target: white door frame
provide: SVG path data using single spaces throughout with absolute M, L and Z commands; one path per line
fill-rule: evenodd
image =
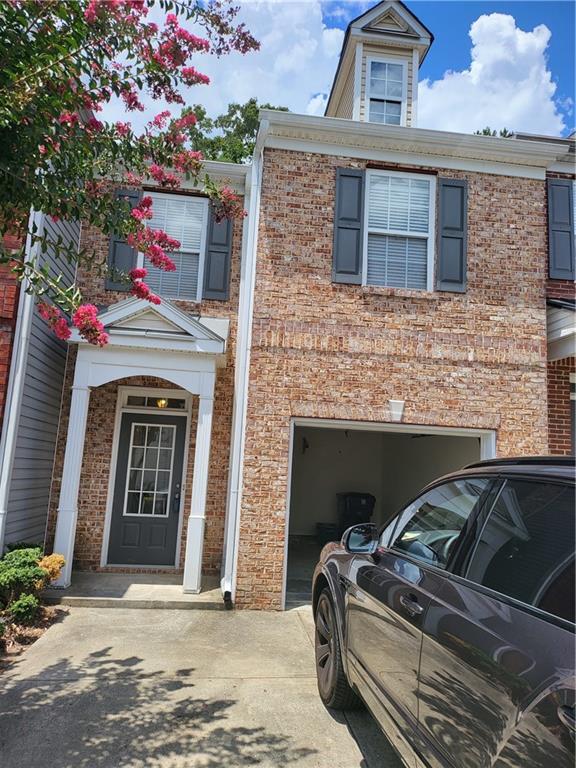
M 487 429 L 437 426 L 402 423 L 376 422 L 367 422 L 350 420 L 301 417 L 293 417 L 290 422 L 288 476 L 285 516 L 285 536 L 281 609 L 285 611 L 288 561 L 290 510 L 292 479 L 294 433 L 296 427 L 306 427 L 336 429 L 344 429 L 388 433 L 402 433 L 407 434 L 414 433 L 450 437 L 480 437 L 480 460 L 488 459 L 496 457 L 496 431 Z
M 100 563 L 101 567 L 137 568 L 141 570 L 175 569 L 179 567 L 184 510 L 184 504 L 187 479 L 192 408 L 192 395 L 183 389 L 172 389 L 144 387 L 118 386 L 109 476 Z M 149 566 L 129 564 L 115 564 L 111 566 L 107 563 L 114 492 L 122 415 L 126 413 L 153 414 L 158 415 L 177 415 L 186 417 L 185 445 L 183 459 L 183 466 L 175 560 L 173 566 Z M 184 399 L 187 407 L 183 410 L 165 409 L 154 410 L 150 408 L 129 406 L 124 403 L 129 395 Z

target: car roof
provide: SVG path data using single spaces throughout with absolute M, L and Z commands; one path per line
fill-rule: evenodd
M 575 457 L 569 456 L 533 456 L 529 457 L 517 457 L 485 460 L 468 465 L 458 472 L 445 476 L 451 478 L 464 475 L 481 474 L 490 476 L 505 475 L 520 476 L 543 480 L 547 478 L 574 482 L 576 474 L 575 469 Z

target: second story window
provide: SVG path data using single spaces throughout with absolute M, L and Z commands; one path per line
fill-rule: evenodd
M 363 283 L 371 285 L 428 290 L 432 287 L 433 246 L 433 234 L 435 182 L 434 177 L 375 171 L 368 171 L 366 181 L 366 212 Z
M 406 64 L 376 59 L 367 59 L 366 92 L 368 119 L 371 122 L 381 123 L 389 125 L 401 125 L 405 124 L 406 77 Z
M 174 298 L 191 301 L 200 301 L 202 291 L 205 245 L 208 220 L 208 200 L 203 198 L 161 193 L 152 193 L 153 203 L 153 217 L 148 224 L 154 229 L 158 228 L 180 241 L 181 245 L 179 252 L 169 254 L 176 265 L 176 272 L 165 272 L 146 263 L 148 274 L 146 281 L 154 292 L 166 298 Z

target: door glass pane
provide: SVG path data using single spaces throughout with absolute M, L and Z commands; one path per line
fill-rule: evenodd
M 147 448 L 145 458 L 145 468 L 150 469 L 156 469 L 158 461 L 158 455 L 159 451 L 155 448 Z
M 148 426 L 147 431 L 146 446 L 158 446 L 159 444 L 160 432 L 160 428 L 156 426 Z
M 159 452 L 158 469 L 170 469 L 171 465 L 172 451 L 169 449 L 160 449 Z
M 142 470 L 130 470 L 129 477 L 129 490 L 135 490 L 140 491 L 142 484 Z
M 574 621 L 574 572 L 575 506 L 574 487 L 544 482 L 540 483 L 521 480 L 508 480 L 497 500 L 481 535 L 470 563 L 467 577 L 471 580 L 559 617 Z
M 156 515 L 167 516 L 169 512 L 169 503 L 176 427 L 171 425 L 164 426 L 141 424 L 134 424 L 132 428 L 124 511 L 124 515 Z M 156 447 L 162 442 L 162 448 Z M 141 444 L 136 444 L 137 439 Z
M 398 533 L 392 547 L 405 552 L 418 559 L 441 568 L 446 567 L 467 521 L 475 509 L 483 492 L 490 482 L 484 478 L 469 478 L 455 481 L 436 487 L 414 502 L 401 513 L 398 525 Z
M 145 444 L 146 434 L 146 426 L 138 424 L 134 426 L 133 435 L 133 445 L 141 446 Z

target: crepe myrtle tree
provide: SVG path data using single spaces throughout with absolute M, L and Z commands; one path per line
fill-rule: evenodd
M 50 243 L 29 221 L 31 208 L 53 217 L 86 222 L 109 234 L 115 233 L 144 254 L 146 261 L 166 271 L 176 270 L 170 255 L 181 243 L 147 224 L 152 215 L 152 199 L 145 195 L 135 208 L 116 194 L 117 189 L 147 184 L 176 191 L 186 179 L 193 179 L 211 198 L 218 219 L 244 216 L 240 200 L 230 188 L 217 186 L 202 170 L 202 153 L 191 148 L 190 135 L 197 119 L 192 111 L 184 109 L 183 86 L 208 85 L 209 79 L 195 67 L 199 54 L 247 53 L 260 47 L 243 24 L 237 22 L 238 8 L 224 0 L 5 0 L 0 3 L 0 47 L 3 56 L 0 71 L 0 261 L 9 264 L 26 289 L 37 297 L 40 313 L 61 339 L 70 337 L 70 322 L 88 342 L 103 346 L 108 339 L 94 306 L 83 302 L 78 286 L 65 287 L 62 277 L 26 254 L 22 244 L 26 238 L 43 253 L 49 248 L 71 262 L 98 265 L 93 251 L 87 247 L 80 252 L 60 241 Z M 128 119 L 112 123 L 98 119 L 98 113 L 111 100 L 118 100 L 127 113 L 144 110 L 143 99 L 169 106 L 150 120 L 143 131 L 136 133 Z M 133 294 L 157 304 L 160 300 L 145 283 L 146 267 L 141 267 L 124 276 Z

